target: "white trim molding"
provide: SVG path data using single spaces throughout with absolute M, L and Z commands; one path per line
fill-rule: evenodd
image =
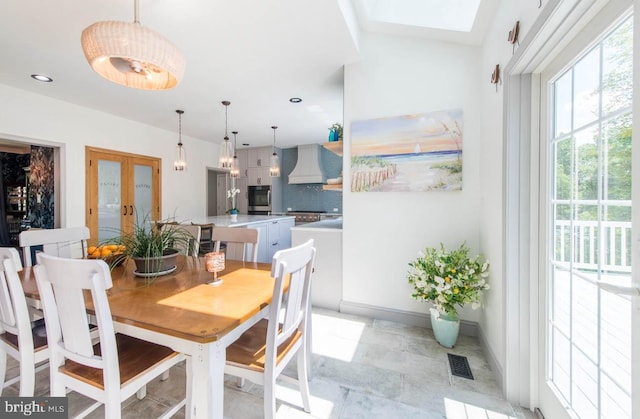
M 538 406 L 538 380 L 539 356 L 544 354 L 543 342 L 538 342 L 540 292 L 544 290 L 544 271 L 540 269 L 540 256 L 544 254 L 544 247 L 539 238 L 539 219 L 546 214 L 539 212 L 539 183 L 543 168 L 539 168 L 540 122 L 544 116 L 540 114 L 541 92 L 540 73 L 559 52 L 563 50 L 606 5 L 611 4 L 618 8 L 629 7 L 631 0 L 549 0 L 528 32 L 504 70 L 503 153 L 504 159 L 503 180 L 505 224 L 503 228 L 504 256 L 505 346 L 505 355 L 502 387 L 506 398 L 512 403 L 533 409 Z

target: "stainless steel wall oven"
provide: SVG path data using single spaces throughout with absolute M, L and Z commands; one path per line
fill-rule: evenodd
M 248 214 L 267 214 L 272 211 L 271 188 L 270 186 L 248 186 Z

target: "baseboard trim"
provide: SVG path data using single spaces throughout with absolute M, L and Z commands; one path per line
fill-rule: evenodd
M 503 396 L 506 397 L 506 390 L 504 386 L 504 379 L 502 366 L 498 362 L 497 358 L 494 353 L 491 349 L 487 342 L 487 340 L 481 325 L 478 325 L 478 337 L 486 358 L 491 370 L 494 374 L 494 378 L 495 378 Z
M 382 320 L 386 320 L 415 326 L 432 328 L 429 314 L 412 312 L 364 304 L 355 302 L 343 301 L 340 304 L 340 312 L 368 317 Z M 460 320 L 460 334 L 467 336 L 477 337 L 479 332 L 478 329 L 478 323 L 472 321 Z

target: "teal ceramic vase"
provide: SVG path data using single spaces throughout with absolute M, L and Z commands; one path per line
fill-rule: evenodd
M 460 326 L 460 321 L 457 316 L 449 315 L 445 313 L 441 313 L 434 309 L 431 309 L 431 324 L 437 342 L 441 345 L 448 348 L 453 348 L 457 340 Z

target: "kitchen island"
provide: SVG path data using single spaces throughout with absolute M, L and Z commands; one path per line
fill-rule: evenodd
M 246 227 L 252 224 L 277 221 L 294 222 L 295 218 L 294 216 L 280 215 L 254 215 L 238 214 L 236 221 L 232 221 L 230 215 L 210 216 L 203 219 L 193 220 L 194 223 L 203 224 L 213 224 L 217 226 L 234 227 Z
M 321 307 L 339 311 L 342 298 L 342 217 L 333 219 L 327 219 L 320 221 L 291 227 L 292 245 L 295 246 L 303 243 L 313 238 L 316 251 L 314 270 L 312 277 L 311 298 L 313 306 Z
M 230 215 L 210 216 L 203 219 L 192 220 L 193 223 L 202 224 L 213 224 L 216 226 L 240 228 L 255 228 L 259 230 L 258 255 L 257 262 L 271 263 L 274 254 L 279 250 L 291 247 L 291 229 L 294 225 L 296 217 L 284 215 L 252 215 L 238 214 L 237 219 L 233 222 Z M 241 247 L 232 245 L 227 247 L 227 257 L 231 259 L 238 259 L 242 258 Z M 250 254 L 252 250 L 250 245 L 247 251 Z

